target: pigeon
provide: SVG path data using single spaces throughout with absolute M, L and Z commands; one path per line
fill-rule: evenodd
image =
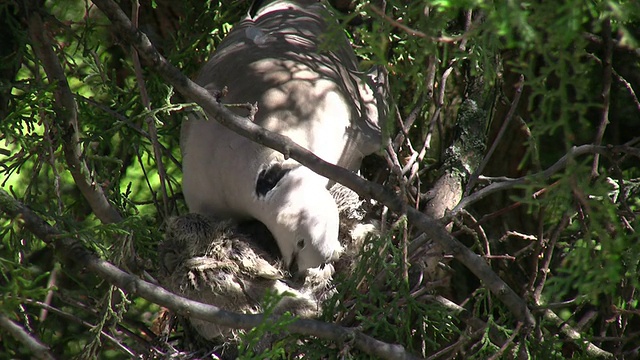
M 312 0 L 277 0 L 255 2 L 246 17 L 233 27 L 195 79 L 225 104 L 257 104 L 257 111 L 251 120 L 268 130 L 284 135 L 326 161 L 354 171 L 358 171 L 363 157 L 380 149 L 382 141 L 381 127 L 387 106 L 379 91 L 380 83 L 375 83 L 376 72 L 366 73 L 360 71 L 353 49 L 326 7 L 321 2 Z M 275 238 L 283 261 L 290 271 L 297 273 L 335 261 L 343 250 L 338 238 L 339 226 L 339 212 L 335 202 L 328 190 L 334 183 L 280 153 L 237 134 L 217 122 L 213 115 L 194 112 L 182 123 L 181 146 L 183 161 L 183 192 L 189 210 L 195 213 L 238 220 L 255 219 L 263 223 Z M 243 106 L 229 106 L 237 115 L 250 117 L 250 111 Z

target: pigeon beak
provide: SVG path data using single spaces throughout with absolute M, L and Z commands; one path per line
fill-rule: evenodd
M 289 271 L 292 276 L 297 276 L 299 272 L 299 269 L 297 259 L 297 253 L 296 255 L 295 252 L 289 265 Z
M 290 266 L 291 282 L 297 286 L 299 286 L 303 284 L 305 280 L 307 272 L 308 271 L 300 271 L 296 262 L 295 262 Z

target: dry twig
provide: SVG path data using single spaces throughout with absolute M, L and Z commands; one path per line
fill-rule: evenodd
M 169 215 L 169 197 L 167 189 L 168 179 L 164 164 L 162 160 L 162 149 L 158 139 L 157 130 L 154 117 L 150 115 L 146 115 L 144 120 L 149 130 L 149 137 L 151 141 L 158 172 L 163 202 L 163 215 L 166 219 Z M 146 84 L 142 72 L 142 68 L 138 54 L 135 48 L 131 46 L 132 57 L 136 79 L 140 93 L 143 107 L 149 112 L 151 112 L 151 102 L 146 88 Z M 133 26 L 138 27 L 139 10 L 140 5 L 138 0 L 132 1 L 132 20 Z
M 566 167 L 570 160 L 578 156 L 589 154 L 612 152 L 626 152 L 634 154 L 640 151 L 640 149 L 632 148 L 624 145 L 611 147 L 602 146 L 598 146 L 590 144 L 578 146 L 571 148 L 562 158 L 545 170 L 534 174 L 523 176 L 519 178 L 499 178 L 505 181 L 493 183 L 472 194 L 463 198 L 460 202 L 448 215 L 450 217 L 456 216 L 461 210 L 495 192 L 502 191 L 526 184 L 534 180 L 545 180 L 550 178 L 550 177 Z
M 475 185 L 479 176 L 482 172 L 488 163 L 505 133 L 511 121 L 514 117 L 521 97 L 524 84 L 524 77 L 522 74 L 516 85 L 515 94 L 509 110 L 496 137 L 481 163 L 471 176 L 467 185 L 464 196 L 468 196 Z
M 602 61 L 603 69 L 603 86 L 601 95 L 603 104 L 602 109 L 601 118 L 594 143 L 597 146 L 601 145 L 606 128 L 609 123 L 610 96 L 612 80 L 612 63 L 613 43 L 611 37 L 611 20 L 607 18 L 602 22 L 604 39 L 604 56 Z M 591 173 L 591 178 L 596 178 L 599 174 L 598 170 L 599 162 L 599 154 L 595 153 Z

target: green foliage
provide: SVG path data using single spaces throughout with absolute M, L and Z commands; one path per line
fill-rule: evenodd
M 265 319 L 260 325 L 246 332 L 241 333 L 238 345 L 239 352 L 238 359 L 267 359 L 286 358 L 286 349 L 290 350 L 292 345 L 296 343 L 296 337 L 285 337 L 287 326 L 297 319 L 288 312 L 278 316 L 276 321 L 273 321 L 276 309 L 279 302 L 289 294 L 279 294 L 267 293 L 264 298 L 262 308 Z M 275 340 L 269 347 L 265 349 L 265 344 L 270 342 L 270 340 Z
M 583 213 L 573 213 L 571 221 L 561 245 L 564 250 L 559 255 L 563 262 L 557 277 L 550 278 L 549 293 L 553 300 L 559 300 L 573 291 L 586 297 L 596 305 L 603 296 L 617 294 L 625 289 L 638 287 L 640 283 L 638 276 L 640 245 L 638 234 L 625 229 L 618 219 L 621 205 L 611 201 L 611 183 L 603 183 L 588 184 L 588 177 L 572 179 L 577 182 L 575 185 L 581 193 Z M 640 223 L 636 220 L 629 224 L 635 228 Z
M 385 10 L 373 8 L 370 2 L 355 2 L 353 11 L 335 10 L 345 28 L 365 68 L 374 64 L 387 66 L 391 80 L 392 102 L 397 108 L 389 130 L 392 140 L 400 131 L 394 127 L 412 116 L 416 118 L 397 154 L 402 161 L 421 151 L 417 175 L 400 181 L 391 174 L 385 184 L 406 186 L 407 201 L 419 208 L 429 199 L 426 193 L 416 202 L 415 191 L 425 192 L 434 181 L 452 137 L 459 105 L 470 96 L 493 118 L 488 137 L 493 140 L 512 105 L 520 73 L 524 78 L 523 94 L 506 133 L 482 175 L 517 177 L 547 169 L 575 146 L 596 142 L 604 107 L 606 39 L 610 35 L 613 47 L 610 105 L 602 145 L 624 146 L 602 154 L 593 174 L 594 155 L 579 155 L 550 177 L 534 176 L 514 190 L 502 192 L 466 208 L 479 222 L 467 225 L 474 233 L 475 252 L 514 256 L 514 260 L 488 260 L 496 272 L 533 308 L 551 309 L 583 336 L 624 359 L 634 348 L 628 334 L 638 333 L 637 311 L 640 264 L 640 174 L 637 151 L 640 123 L 635 95 L 638 91 L 640 6 L 637 1 L 619 0 L 535 2 L 468 0 L 387 1 Z M 105 17 L 88 0 L 47 1 L 40 11 L 77 106 L 82 156 L 90 174 L 124 219 L 118 224 L 101 224 L 77 188 L 62 150 L 67 126 L 55 111 L 57 84 L 50 82 L 28 36 L 26 15 L 12 2 L 0 2 L 0 20 L 9 40 L 0 39 L 0 185 L 66 235 L 80 240 L 103 258 L 142 276 L 157 269 L 156 245 L 166 216 L 187 212 L 180 196 L 179 125 L 189 104 L 157 75 L 141 67 L 150 107 L 144 105 L 130 48 L 119 41 Z M 352 274 L 335 279 L 336 294 L 326 305 L 323 320 L 356 327 L 379 340 L 401 344 L 414 353 L 429 356 L 446 349 L 444 356 L 480 359 L 519 351 L 535 359 L 590 358 L 582 342 L 568 340 L 557 325 L 540 320 L 534 336 L 517 331 L 517 320 L 483 285 L 452 264 L 457 273 L 447 298 L 464 308 L 463 314 L 444 307 L 410 286 L 401 245 L 403 232 L 397 228 L 388 235 L 369 239 Z M 9 219 L 0 212 L 0 311 L 40 339 L 59 357 L 112 358 L 153 353 L 148 336 L 158 306 L 123 293 L 82 270 L 61 263 L 54 249 L 32 235 L 20 219 Z M 142 4 L 140 24 L 171 62 L 192 77 L 232 26 L 248 8 L 248 1 L 188 1 L 180 4 L 156 0 Z M 241 337 L 242 358 L 291 356 L 365 358 L 364 354 L 346 344 L 335 344 L 313 338 L 285 336 L 263 352 L 257 350 L 262 336 L 280 334 L 292 318 L 284 315 L 277 324 L 265 323 Z M 0 359 L 28 357 L 30 352 L 1 329 Z M 162 157 L 157 159 L 149 125 L 156 126 Z M 469 315 L 482 321 L 485 327 L 472 329 L 465 321 Z M 104 334 L 117 334 L 118 344 Z
M 402 275 L 403 263 L 402 249 L 398 247 L 398 242 L 402 235 L 402 229 L 397 229 L 382 237 L 370 237 L 364 246 L 363 250 L 354 261 L 356 266 L 353 272 L 338 275 L 335 280 L 337 293 L 325 304 L 324 320 L 337 322 L 347 326 L 356 324 L 366 333 L 375 338 L 386 342 L 403 344 L 410 352 L 425 356 L 434 352 L 443 343 L 458 335 L 459 331 L 452 311 L 434 302 L 425 301 L 414 294 L 416 290 L 409 287 L 409 280 Z M 363 354 L 359 351 L 346 347 L 332 350 L 347 358 L 362 358 Z M 326 351 L 327 344 L 322 341 L 309 344 L 309 350 L 317 349 Z
M 22 201 L 69 236 L 79 239 L 103 257 L 123 267 L 138 271 L 143 268 L 153 270 L 157 262 L 156 247 L 163 219 L 168 215 L 161 206 L 160 183 L 164 180 L 171 196 L 180 189 L 180 165 L 178 144 L 180 116 L 173 115 L 183 107 L 172 102 L 173 90 L 154 74 L 145 74 L 145 85 L 149 93 L 152 110 L 143 108 L 128 48 L 115 43 L 106 19 L 86 1 L 68 1 L 52 3 L 46 10 L 58 19 L 54 28 L 56 49 L 76 100 L 84 158 L 92 178 L 98 180 L 106 195 L 125 218 L 119 224 L 100 224 L 76 188 L 68 169 L 61 146 L 64 119 L 60 119 L 52 112 L 57 84 L 48 84 L 40 62 L 29 47 L 24 49 L 23 65 L 16 75 L 8 114 L 0 123 L 3 145 L 0 155 L 3 188 L 9 189 Z M 114 299 L 113 290 L 76 269 L 59 266 L 50 249 L 24 229 L 19 221 L 2 218 L 0 226 L 1 311 L 13 320 L 24 319 L 32 332 L 64 358 L 73 356 L 119 358 L 123 350 L 100 335 L 102 329 L 114 329 L 126 313 L 133 318 L 149 312 L 149 303 L 128 303 L 121 293 Z M 194 51 L 183 53 L 181 46 L 198 47 L 201 61 L 209 53 L 214 42 L 207 33 L 220 34 L 213 26 L 223 27 L 237 18 L 237 10 L 215 4 L 209 2 L 210 13 L 190 13 L 202 31 L 196 34 L 184 30 L 176 35 L 173 47 L 165 49 L 177 63 L 189 61 L 185 68 L 199 66 Z M 166 178 L 160 179 L 146 121 L 149 116 L 155 124 L 165 156 Z M 25 299 L 44 301 L 49 291 L 54 291 L 53 303 L 62 313 L 49 312 L 46 322 L 38 322 L 39 305 L 24 305 Z M 26 353 L 22 346 L 3 334 L 2 354 L 22 357 Z M 185 206 L 171 198 L 169 211 L 177 206 L 182 212 Z M 15 36 L 26 37 L 26 29 L 16 28 Z M 80 303 L 98 310 L 77 310 Z M 79 296 L 90 300 L 65 302 Z M 126 346 L 135 346 L 135 340 L 129 337 Z M 217 13 L 216 22 L 210 20 L 211 11 Z M 54 281 L 54 285 L 48 288 L 47 281 Z M 147 324 L 153 318 L 147 315 Z

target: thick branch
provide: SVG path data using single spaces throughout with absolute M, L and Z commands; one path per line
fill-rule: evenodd
M 430 198 L 424 210 L 425 214 L 437 219 L 444 217 L 446 213 L 457 205 L 462 197 L 464 185 L 469 177 L 469 169 L 476 169 L 482 159 L 481 155 L 484 151 L 486 138 L 485 133 L 486 123 L 488 119 L 485 112 L 477 106 L 476 102 L 469 98 L 464 101 L 459 108 L 456 123 L 456 130 L 457 136 L 454 142 L 446 149 L 445 154 L 444 174 L 437 180 L 429 192 Z M 429 251 L 429 255 L 423 259 L 428 274 L 433 277 L 438 276 L 439 270 L 438 264 L 443 258 L 442 248 L 436 244 Z M 417 242 L 411 244 L 410 249 L 412 253 L 418 250 Z M 447 228 L 449 232 L 453 223 L 448 223 Z
M 24 328 L 12 321 L 4 315 L 0 313 L 0 327 L 6 331 L 25 346 L 33 355 L 37 359 L 50 360 L 54 358 L 49 351 L 48 347 L 44 345 L 37 339 L 27 332 Z
M 586 345 L 585 352 L 589 355 L 595 358 L 613 358 L 613 354 L 610 353 L 601 349 L 590 342 L 585 340 L 580 333 L 576 331 L 563 320 L 559 317 L 552 311 L 548 309 L 543 310 L 544 319 L 547 321 L 560 328 L 561 333 L 570 339 L 578 343 L 582 343 Z
M 95 214 L 103 223 L 119 222 L 122 218 L 116 209 L 110 204 L 99 183 L 91 179 L 89 169 L 84 161 L 79 138 L 78 117 L 77 106 L 72 92 L 66 79 L 64 71 L 56 54 L 53 50 L 53 45 L 48 36 L 40 14 L 35 11 L 29 15 L 29 33 L 32 40 L 31 44 L 36 55 L 41 62 L 50 84 L 56 84 L 54 92 L 55 101 L 54 105 L 55 117 L 62 134 L 62 146 L 65 159 L 74 181 Z
M 138 277 L 125 272 L 108 262 L 101 259 L 75 239 L 65 237 L 60 231 L 53 227 L 24 205 L 14 199 L 5 191 L 0 188 L 0 210 L 8 214 L 10 218 L 18 218 L 22 220 L 28 230 L 44 241 L 55 246 L 58 253 L 62 255 L 69 261 L 78 263 L 107 281 L 131 294 L 137 295 L 157 304 L 164 306 L 183 316 L 193 317 L 215 323 L 226 327 L 242 329 L 251 329 L 265 321 L 276 322 L 278 317 L 266 318 L 262 315 L 243 315 L 223 310 L 215 306 L 201 303 L 176 295 L 158 286 L 142 280 Z M 340 343 L 352 341 L 355 347 L 372 356 L 389 359 L 418 359 L 406 351 L 403 346 L 385 343 L 366 335 L 359 331 L 311 319 L 299 319 L 286 327 L 289 332 L 300 334 L 314 336 Z
M 287 157 L 291 157 L 315 172 L 349 187 L 365 198 L 372 198 L 381 202 L 397 213 L 404 214 L 424 233 L 442 246 L 445 251 L 452 254 L 482 280 L 494 295 L 502 301 L 517 319 L 525 324 L 525 330 L 536 323 L 525 301 L 516 294 L 488 265 L 484 260 L 450 235 L 439 222 L 406 205 L 397 197 L 378 184 L 370 182 L 343 168 L 326 162 L 282 135 L 270 132 L 244 118 L 238 116 L 219 104 L 207 91 L 190 80 L 158 53 L 146 36 L 135 28 L 119 7 L 111 0 L 94 0 L 93 2 L 104 12 L 111 21 L 117 33 L 136 48 L 141 56 L 147 60 L 154 70 L 186 97 L 198 103 L 207 113 L 215 115 L 215 120 L 232 130 L 252 140 L 281 152 Z

